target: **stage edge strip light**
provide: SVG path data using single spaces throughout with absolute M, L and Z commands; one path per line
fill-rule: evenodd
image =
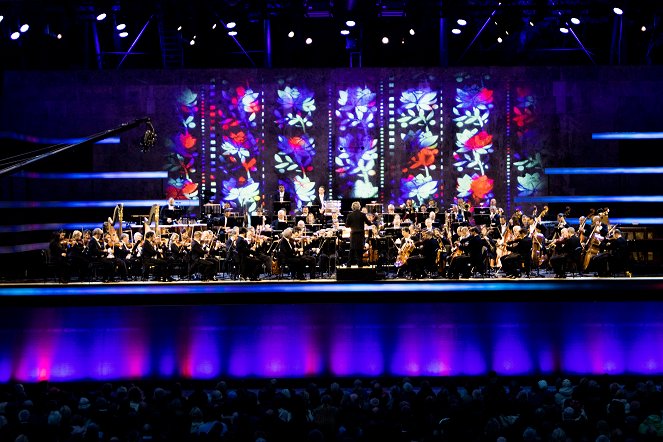
M 592 133 L 592 139 L 607 140 L 615 140 L 638 139 L 663 139 L 663 132 L 606 132 L 602 133 Z
M 577 167 L 573 168 L 545 168 L 545 175 L 603 175 L 636 174 L 663 174 L 663 167 Z
M 593 196 L 589 195 L 575 196 L 572 195 L 568 196 L 540 196 L 518 197 L 514 198 L 516 203 L 595 203 L 599 204 L 608 203 L 659 203 L 663 202 L 663 195 L 634 195 L 612 196 L 603 196 L 599 195 Z
M 107 172 L 85 173 L 50 173 L 28 172 L 20 172 L 14 176 L 32 179 L 45 179 L 68 180 L 108 179 L 168 179 L 168 171 L 154 171 L 152 172 Z
M 58 207 L 69 208 L 85 208 L 114 207 L 120 203 L 127 207 L 149 207 L 155 204 L 162 205 L 166 204 L 164 200 L 132 200 L 130 201 L 0 201 L 0 208 L 54 208 Z M 199 207 L 199 200 L 194 200 L 176 200 L 176 204 L 187 207 Z

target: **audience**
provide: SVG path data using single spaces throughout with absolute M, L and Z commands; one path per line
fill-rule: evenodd
M 265 442 L 290 441 L 481 441 L 603 442 L 663 440 L 663 397 L 658 384 L 651 380 L 602 378 L 557 379 L 551 384 L 552 379 L 508 379 L 492 374 L 481 378 L 431 378 L 370 381 L 334 382 L 324 389 L 309 380 L 230 380 L 204 386 L 196 382 L 192 388 L 177 382 L 141 386 L 123 383 L 95 385 L 83 384 L 0 384 L 0 441 L 31 442 L 49 442 L 236 441 Z

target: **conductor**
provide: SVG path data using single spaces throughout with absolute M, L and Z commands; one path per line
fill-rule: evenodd
M 366 214 L 361 211 L 361 207 L 360 202 L 356 201 L 351 204 L 352 211 L 346 218 L 345 226 L 351 230 L 350 237 L 350 248 L 348 265 L 356 264 L 360 267 L 364 266 L 362 262 L 365 240 L 365 225 L 370 225 L 371 222 Z

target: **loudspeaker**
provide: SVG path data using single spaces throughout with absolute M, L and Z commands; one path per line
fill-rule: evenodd
M 336 277 L 337 281 L 374 281 L 378 279 L 378 273 L 374 266 L 369 266 L 365 267 L 336 267 Z

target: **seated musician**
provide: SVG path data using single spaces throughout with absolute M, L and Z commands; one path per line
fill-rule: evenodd
M 203 246 L 202 241 L 202 232 L 199 231 L 194 232 L 190 247 L 190 273 L 201 273 L 201 279 L 204 281 L 214 279 L 216 272 L 216 262 L 207 257 L 207 252 Z
M 286 228 L 282 234 L 282 238 L 279 245 L 278 255 L 278 262 L 287 264 L 293 276 L 299 279 L 304 279 L 304 273 L 308 265 L 309 268 L 310 277 L 313 278 L 315 267 L 315 263 L 311 264 L 310 260 L 304 258 L 302 252 L 301 245 L 295 235 L 292 228 Z
M 160 244 L 156 242 L 160 240 L 156 236 L 154 231 L 149 231 L 145 233 L 142 250 L 142 258 L 144 266 L 154 266 L 154 275 L 157 280 L 166 281 L 170 281 L 174 280 L 168 275 L 168 263 L 162 256 L 159 251 Z
M 575 230 L 572 226 L 567 228 L 562 228 L 558 236 L 548 247 L 553 253 L 549 260 L 551 266 L 554 272 L 556 278 L 565 278 L 567 270 L 572 260 L 576 259 L 576 265 L 579 266 L 580 251 L 581 247 L 580 240 L 575 234 Z
M 64 231 L 55 232 L 52 239 L 49 244 L 49 250 L 51 263 L 55 265 L 58 278 L 60 283 L 68 283 L 71 275 L 71 266 L 67 254 L 68 242 Z
M 412 254 L 416 249 L 416 245 L 412 237 L 409 227 L 405 227 L 401 229 L 401 238 L 395 241 L 398 248 L 398 252 L 395 267 L 398 268 L 396 276 L 399 277 L 404 277 L 408 274 L 412 275 L 412 266 L 407 264 L 409 261 Z
M 512 252 L 501 258 L 502 268 L 508 277 L 515 278 L 520 276 L 522 267 L 525 271 L 529 272 L 531 266 L 532 240 L 527 230 L 518 226 L 514 226 L 512 230 L 514 238 L 506 244 L 507 251 Z
M 486 261 L 491 267 L 495 264 L 497 247 L 496 241 L 490 234 L 491 229 L 489 229 L 488 225 L 481 225 L 480 230 L 480 235 L 482 246 L 483 253 L 482 266 L 485 267 Z
M 87 251 L 88 257 L 91 262 L 100 263 L 103 270 L 103 282 L 109 282 L 113 280 L 114 276 L 114 270 L 115 266 L 113 262 L 107 258 L 107 251 L 102 239 L 103 230 L 99 228 L 95 228 L 92 233 L 92 235 L 88 243 Z
M 271 225 L 272 229 L 273 230 L 281 232 L 285 230 L 288 226 L 288 223 L 286 215 L 286 210 L 282 209 L 277 212 L 277 218 L 273 221 Z
M 622 235 L 620 229 L 615 229 L 611 236 L 606 237 L 601 243 L 599 247 L 599 253 L 591 259 L 590 268 L 596 272 L 599 277 L 611 276 L 616 272 L 625 271 L 627 262 L 627 241 Z
M 262 272 L 262 262 L 256 257 L 251 249 L 250 245 L 246 238 L 247 234 L 247 229 L 243 227 L 240 227 L 235 242 L 235 247 L 239 264 L 239 271 L 241 277 L 249 279 L 256 282 Z

